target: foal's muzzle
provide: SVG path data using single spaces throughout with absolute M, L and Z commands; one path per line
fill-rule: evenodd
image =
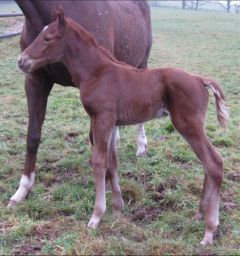
M 29 57 L 29 56 L 24 53 L 23 53 L 19 56 L 18 60 L 18 64 L 19 70 L 20 68 L 23 72 L 28 73 L 31 71 L 31 67 L 33 62 Z

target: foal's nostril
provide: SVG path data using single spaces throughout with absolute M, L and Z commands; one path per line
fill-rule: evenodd
M 23 57 L 19 56 L 18 61 L 18 62 L 19 67 L 22 63 L 22 58 Z

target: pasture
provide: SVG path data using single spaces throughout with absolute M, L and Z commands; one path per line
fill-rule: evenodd
M 220 82 L 225 92 L 227 104 L 231 110 L 231 119 L 228 131 L 224 131 L 217 125 L 214 100 L 211 96 L 206 123 L 206 130 L 213 143 L 221 153 L 224 160 L 225 176 L 221 194 L 220 217 L 220 225 L 215 237 L 214 246 L 205 248 L 199 245 L 204 227 L 202 222 L 195 222 L 191 219 L 197 209 L 203 181 L 203 171 L 199 163 L 187 144 L 174 129 L 168 118 L 149 122 L 145 125 L 149 143 L 146 157 L 136 158 L 136 127 L 125 127 L 120 130 L 121 139 L 118 148 L 120 182 L 125 203 L 123 215 L 119 221 L 112 218 L 111 211 L 111 194 L 107 193 L 108 209 L 98 230 L 90 230 L 86 227 L 94 205 L 94 186 L 89 161 L 91 154 L 91 148 L 88 137 L 89 120 L 79 100 L 79 93 L 77 89 L 55 86 L 49 98 L 47 114 L 43 129 L 41 144 L 39 150 L 36 170 L 37 174 L 35 186 L 27 201 L 10 210 L 6 209 L 7 202 L 18 186 L 23 166 L 25 151 L 25 141 L 27 129 L 27 109 L 24 88 L 24 75 L 15 68 L 19 51 L 19 37 L 0 41 L 0 219 L 0 254 L 54 254 L 58 255 L 75 254 L 149 254 L 153 255 L 176 254 L 212 255 L 217 254 L 240 255 L 240 173 L 240 89 L 239 84 L 240 52 L 239 19 L 237 15 L 223 13 L 186 11 L 170 9 L 152 9 L 153 44 L 149 67 L 166 66 L 177 66 L 192 72 L 211 77 Z

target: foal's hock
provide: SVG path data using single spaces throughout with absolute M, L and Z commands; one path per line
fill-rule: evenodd
M 202 244 L 212 244 L 213 235 L 219 223 L 219 205 L 220 189 L 223 178 L 223 161 L 207 137 L 205 130 L 205 119 L 208 103 L 208 87 L 212 90 L 215 97 L 218 121 L 222 127 L 226 127 L 228 116 L 227 109 L 225 105 L 223 92 L 217 83 L 210 79 L 189 73 L 177 68 L 165 68 L 140 70 L 118 61 L 109 53 L 97 44 L 96 40 L 86 31 L 72 20 L 65 17 L 61 8 L 57 13 L 57 19 L 41 32 L 37 38 L 21 55 L 21 69 L 26 72 L 31 72 L 47 64 L 59 61 L 64 63 L 68 69 L 76 86 L 80 86 L 80 97 L 84 107 L 91 119 L 91 127 L 90 136 L 93 143 L 92 165 L 96 188 L 96 198 L 93 214 L 87 226 L 93 228 L 97 227 L 106 209 L 105 177 L 109 178 L 112 186 L 112 202 L 114 214 L 118 216 L 123 207 L 123 202 L 117 174 L 116 137 L 116 126 L 133 124 L 143 122 L 169 114 L 173 124 L 178 131 L 187 141 L 201 162 L 205 170 L 205 177 L 202 196 L 200 202 L 199 211 L 194 218 L 205 220 L 205 232 Z

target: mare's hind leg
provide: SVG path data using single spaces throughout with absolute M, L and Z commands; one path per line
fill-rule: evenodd
M 8 204 L 8 208 L 15 206 L 18 203 L 23 201 L 31 190 L 33 186 L 34 182 L 35 172 L 35 165 L 39 143 L 40 143 L 41 133 L 42 126 L 44 121 L 47 103 L 47 99 L 53 85 L 53 83 L 47 80 L 43 73 L 38 72 L 38 73 L 31 74 L 26 77 L 25 86 L 26 94 L 28 103 L 29 121 L 28 126 L 27 141 L 25 161 L 23 173 L 20 181 L 19 188 L 11 198 Z
M 147 138 L 145 134 L 144 125 L 145 124 L 139 124 L 138 127 L 137 145 L 137 149 L 136 156 L 141 156 L 146 152 L 147 142 Z
M 136 156 L 142 156 L 146 152 L 147 146 L 147 138 L 145 134 L 144 125 L 145 124 L 139 124 L 138 127 L 137 145 L 137 149 Z M 148 41 L 148 43 L 145 52 L 145 54 L 144 58 L 142 62 L 138 68 L 142 69 L 146 69 L 147 67 L 147 65 L 150 54 L 152 44 L 152 40 L 151 29 L 149 26 Z
M 112 131 L 111 141 L 109 146 L 107 170 L 107 174 L 108 178 L 110 181 L 112 189 L 112 199 L 113 215 L 117 217 L 120 217 L 121 211 L 124 207 L 124 203 L 122 197 L 119 182 L 117 170 L 117 154 L 116 150 L 117 142 L 117 136 L 118 131 L 117 127 Z
M 213 240 L 213 235 L 217 228 L 219 224 L 219 211 L 220 189 L 222 183 L 223 177 L 223 162 L 221 158 L 212 145 L 205 133 L 204 126 L 200 118 L 198 120 L 198 113 L 193 117 L 186 117 L 182 118 L 178 116 L 172 116 L 173 123 L 176 128 L 183 136 L 187 140 L 198 157 L 202 163 L 205 169 L 205 178 L 203 192 L 202 197 L 200 202 L 199 213 L 200 217 L 205 216 L 205 234 L 201 244 L 205 245 L 212 244 Z

